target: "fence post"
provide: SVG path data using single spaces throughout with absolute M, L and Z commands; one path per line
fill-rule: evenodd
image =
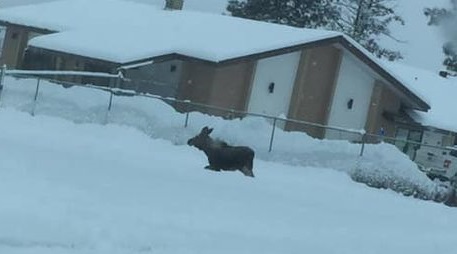
M 362 157 L 364 153 L 365 145 L 365 140 L 366 134 L 364 134 L 366 133 L 362 134 L 362 141 L 361 150 L 359 156 Z
M 113 92 L 110 92 L 110 96 L 108 108 L 108 111 L 111 111 L 113 98 Z
M 108 124 L 109 114 L 112 108 L 112 105 L 114 93 L 113 91 L 110 91 L 110 95 L 108 107 L 106 112 L 105 117 L 103 124 L 107 124 L 107 122 Z
M 276 126 L 277 118 L 274 118 L 273 124 L 272 131 L 270 139 L 269 148 L 269 152 L 273 151 L 272 150 L 272 147 L 274 138 L 275 130 Z
M 117 87 L 114 87 L 120 89 L 121 87 L 122 82 L 123 78 L 124 78 L 122 73 L 121 70 L 118 70 L 118 76 L 116 80 L 116 84 L 115 86 Z
M 112 108 L 114 94 L 112 81 L 111 83 L 110 81 L 110 87 L 111 89 L 109 90 L 110 94 L 108 107 L 106 112 L 105 117 L 103 124 L 107 124 L 109 119 L 109 115 Z M 118 72 L 116 80 L 115 79 L 114 89 L 120 89 L 121 87 L 122 82 L 123 78 L 123 75 L 120 69 Z
M 188 126 L 189 116 L 189 112 L 186 112 L 185 124 L 184 127 L 187 128 Z
M 38 96 L 40 84 L 41 79 L 39 78 L 38 77 L 37 82 L 36 89 L 34 97 L 34 99 L 32 107 L 31 115 L 34 116 L 35 116 L 35 110 Z

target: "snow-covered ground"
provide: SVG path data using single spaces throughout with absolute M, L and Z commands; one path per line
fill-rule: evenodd
M 454 238 L 457 232 L 456 210 L 434 202 L 425 202 L 390 191 L 374 189 L 352 181 L 348 174 L 359 164 L 359 170 L 403 178 L 428 190 L 437 187 L 416 170 L 408 159 L 389 145 L 367 146 L 364 157 L 358 158 L 359 146 L 345 142 L 314 140 L 301 133 L 286 133 L 276 129 L 275 144 L 272 154 L 267 152 L 271 126 L 261 119 L 247 118 L 243 120 L 225 121 L 195 113 L 190 114 L 189 128 L 184 128 L 184 115 L 174 113 L 167 104 L 140 97 L 115 98 L 112 111 L 106 115 L 108 95 L 102 91 L 80 88 L 62 88 L 42 81 L 37 105 L 33 104 L 35 82 L 7 78 L 1 100 L 0 117 L 0 253 L 32 254 L 73 253 L 312 253 L 455 253 Z M 215 127 L 214 135 L 232 143 L 249 145 L 257 151 L 254 167 L 256 178 L 245 177 L 239 172 L 215 172 L 204 170 L 206 159 L 203 153 L 186 145 L 185 141 L 199 131 L 204 124 Z M 35 105 L 35 118 L 29 114 Z
M 17 79 L 6 76 L 4 83 L 4 89 L 0 103 L 1 107 L 12 108 L 37 115 L 55 116 L 79 123 L 92 123 L 103 124 L 110 123 L 134 127 L 152 138 L 158 138 L 167 140 L 177 145 L 185 145 L 188 138 L 198 132 L 204 126 L 208 125 L 215 128 L 213 135 L 217 138 L 224 139 L 230 143 L 252 146 L 256 150 L 258 158 L 294 166 L 306 166 L 330 168 L 345 172 L 351 175 L 361 173 L 379 178 L 389 178 L 393 176 L 404 181 L 421 187 L 421 192 L 434 193 L 436 186 L 423 174 L 417 170 L 417 166 L 412 162 L 394 146 L 388 144 L 376 145 L 365 145 L 364 150 L 364 157 L 359 156 L 362 148 L 360 144 L 352 144 L 346 141 L 333 141 L 313 139 L 301 132 L 286 132 L 276 128 L 273 143 L 273 152 L 268 152 L 272 130 L 272 126 L 265 118 L 255 117 L 247 117 L 242 120 L 227 121 L 217 117 L 212 117 L 195 112 L 190 114 L 188 120 L 188 127 L 184 128 L 187 115 L 176 113 L 171 106 L 159 100 L 140 96 L 132 97 L 115 96 L 112 101 L 111 111 L 108 112 L 110 93 L 100 90 L 81 87 L 66 88 L 41 80 L 36 104 L 34 100 L 37 81 L 33 79 Z

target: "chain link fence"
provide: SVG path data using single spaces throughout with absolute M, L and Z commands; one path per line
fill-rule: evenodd
M 358 145 L 357 157 L 364 156 L 368 144 L 384 142 L 396 145 L 409 146 L 414 152 L 408 156 L 418 162 L 418 168 L 431 177 L 456 184 L 457 162 L 457 154 L 453 148 L 429 145 L 413 141 L 367 133 L 360 131 L 297 120 L 283 118 L 261 114 L 218 107 L 184 100 L 180 100 L 170 97 L 164 97 L 135 90 L 137 83 L 145 81 L 137 81 L 125 78 L 120 74 L 95 73 L 91 72 L 57 71 L 36 71 L 8 70 L 3 66 L 0 75 L 0 103 L 2 103 L 2 92 L 6 76 L 22 79 L 34 80 L 33 84 L 34 88 L 30 110 L 31 116 L 36 114 L 36 105 L 40 98 L 41 82 L 46 81 L 65 88 L 78 87 L 101 91 L 107 94 L 103 98 L 105 106 L 101 123 L 109 123 L 109 116 L 113 108 L 113 104 L 119 97 L 139 97 L 152 100 L 159 100 L 173 106 L 178 111 L 183 114 L 182 127 L 187 128 L 192 121 L 191 113 L 196 111 L 218 116 L 228 119 L 243 118 L 247 116 L 261 118 L 271 123 L 270 135 L 264 135 L 266 147 L 267 152 L 272 152 L 275 148 L 275 143 L 279 137 L 275 132 L 279 129 L 294 132 L 304 132 L 313 138 L 324 139 L 345 140 Z M 82 78 L 98 80 L 103 79 L 104 86 L 77 83 L 72 80 L 81 80 Z M 165 89 L 163 84 L 150 84 L 156 85 L 158 90 Z M 455 157 L 455 162 L 451 159 Z

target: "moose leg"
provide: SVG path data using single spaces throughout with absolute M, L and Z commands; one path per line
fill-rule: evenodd
M 244 166 L 243 167 L 241 171 L 242 171 L 244 175 L 252 177 L 254 177 L 253 170 L 253 155 L 252 157 L 248 159 L 247 164 Z
M 221 169 L 215 167 L 210 165 L 206 165 L 208 166 L 205 166 L 205 170 L 206 169 L 214 171 L 221 171 Z
M 248 168 L 248 166 L 243 166 L 240 170 L 245 176 L 254 177 L 254 175 L 252 169 Z

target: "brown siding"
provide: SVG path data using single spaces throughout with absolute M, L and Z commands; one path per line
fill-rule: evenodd
M 209 103 L 219 107 L 232 109 L 241 111 L 245 111 L 248 103 L 250 86 L 252 79 L 253 67 L 254 65 L 251 61 L 238 64 L 234 64 L 227 66 L 217 68 L 215 73 L 211 95 Z
M 118 64 L 113 63 L 111 62 L 98 60 L 76 55 L 30 47 L 27 51 L 24 60 L 24 69 L 39 70 L 55 70 L 76 71 L 99 72 L 115 74 L 118 72 Z M 91 84 L 103 86 L 112 86 L 118 83 L 117 79 L 111 78 L 70 75 L 66 76 L 52 75 L 47 77 L 49 78 L 61 81 L 65 81 L 74 83 Z
M 209 100 L 211 90 L 211 86 L 213 82 L 215 73 L 215 67 L 211 65 L 200 63 L 184 62 L 183 66 L 183 70 L 182 77 L 178 91 L 178 99 L 189 100 L 193 102 L 207 104 Z
M 7 27 L 2 51 L 1 64 L 6 64 L 10 68 L 20 68 L 22 63 L 22 59 L 28 40 L 28 31 L 23 28 L 11 26 L 12 27 Z
M 83 71 L 84 69 L 84 63 L 76 58 L 69 56 L 57 56 L 56 59 L 56 70 L 60 70 L 79 71 Z M 83 83 L 83 79 L 85 79 L 81 76 L 74 76 L 68 75 L 70 76 L 64 76 L 56 77 L 57 80 L 65 81 L 69 82 L 78 83 Z
M 336 79 L 341 59 L 341 51 L 331 46 L 325 47 L 313 48 L 303 52 L 300 62 L 297 77 L 294 88 L 289 111 L 289 118 L 304 121 L 321 124 L 326 124 L 329 112 L 329 109 L 336 83 Z M 293 131 L 304 131 L 314 137 L 322 138 L 324 134 L 324 130 L 320 128 L 309 128 L 305 126 L 297 124 L 286 124 L 286 130 Z
M 193 102 L 229 109 L 244 111 L 246 107 L 250 89 L 254 64 L 251 62 L 242 62 L 234 64 L 218 66 L 197 62 L 184 62 L 182 77 L 178 91 L 178 99 L 185 100 L 189 100 Z M 209 110 L 199 107 L 184 108 L 180 105 L 177 109 L 185 111 L 198 110 L 210 114 L 228 117 L 231 117 L 227 112 L 215 110 Z
M 371 100 L 366 126 L 365 128 L 368 133 L 374 134 L 378 134 L 380 128 L 383 127 L 385 131 L 385 135 L 391 137 L 395 137 L 395 123 L 384 116 L 384 112 L 389 112 L 395 114 L 400 114 L 401 105 L 401 101 L 399 97 L 392 92 L 387 86 L 387 85 L 378 80 L 376 81 Z

